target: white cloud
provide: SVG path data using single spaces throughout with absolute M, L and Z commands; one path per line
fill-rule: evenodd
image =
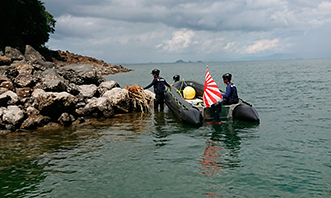
M 227 52 L 231 52 L 235 50 L 237 45 L 239 44 L 236 42 L 230 42 L 228 43 L 227 43 L 225 47 L 223 49 Z
M 261 40 L 257 41 L 252 45 L 248 46 L 244 49 L 243 53 L 246 53 L 251 54 L 256 53 L 270 49 L 277 47 L 279 40 L 278 39 L 275 39 L 271 40 Z
M 185 29 L 181 29 L 183 30 L 175 31 L 172 34 L 172 39 L 163 41 L 162 44 L 160 44 L 155 47 L 160 48 L 164 51 L 173 52 L 181 52 L 186 48 L 192 43 L 192 40 L 195 35 L 195 34 L 193 31 Z

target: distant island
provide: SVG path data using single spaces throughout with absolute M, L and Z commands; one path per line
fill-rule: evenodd
M 194 63 L 191 61 L 186 62 L 181 59 L 174 62 L 177 63 Z M 197 60 L 197 63 L 201 63 L 203 62 L 199 60 L 198 62 Z

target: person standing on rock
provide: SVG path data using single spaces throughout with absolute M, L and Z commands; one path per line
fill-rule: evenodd
M 166 81 L 165 79 L 159 76 L 161 70 L 155 69 L 150 73 L 152 74 L 154 79 L 153 80 L 150 84 L 143 88 L 143 89 L 147 89 L 153 86 L 154 86 L 155 99 L 154 102 L 154 110 L 157 111 L 158 111 L 158 107 L 160 104 L 160 111 L 163 111 L 164 109 L 164 103 L 165 93 L 164 95 L 165 90 L 165 86 L 170 87 L 170 86 Z

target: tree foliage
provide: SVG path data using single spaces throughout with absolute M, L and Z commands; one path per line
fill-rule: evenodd
M 1 0 L 0 5 L 0 18 L 2 19 L 0 23 L 0 49 L 2 49 L 6 46 L 16 47 L 20 49 L 24 49 L 27 44 L 32 46 L 38 49 L 44 46 L 49 39 L 50 34 L 55 32 L 55 24 L 56 22 L 52 15 L 48 12 L 47 12 L 43 2 L 36 0 Z

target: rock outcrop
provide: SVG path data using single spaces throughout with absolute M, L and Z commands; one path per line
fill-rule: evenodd
M 70 61 L 60 63 L 59 61 L 49 62 L 37 51 L 27 45 L 24 55 L 16 49 L 10 47 L 6 47 L 5 51 L 0 58 L 0 134 L 6 134 L 15 131 L 30 130 L 30 129 L 62 127 L 78 124 L 86 123 L 90 118 L 112 118 L 115 114 L 126 113 L 133 111 L 138 111 L 149 112 L 154 96 L 152 92 L 143 89 L 136 85 L 122 89 L 118 83 L 114 81 L 106 81 L 103 75 L 111 73 L 123 72 L 130 71 L 123 67 L 105 63 L 89 57 L 84 57 L 66 52 L 67 53 L 59 52 L 62 58 Z

